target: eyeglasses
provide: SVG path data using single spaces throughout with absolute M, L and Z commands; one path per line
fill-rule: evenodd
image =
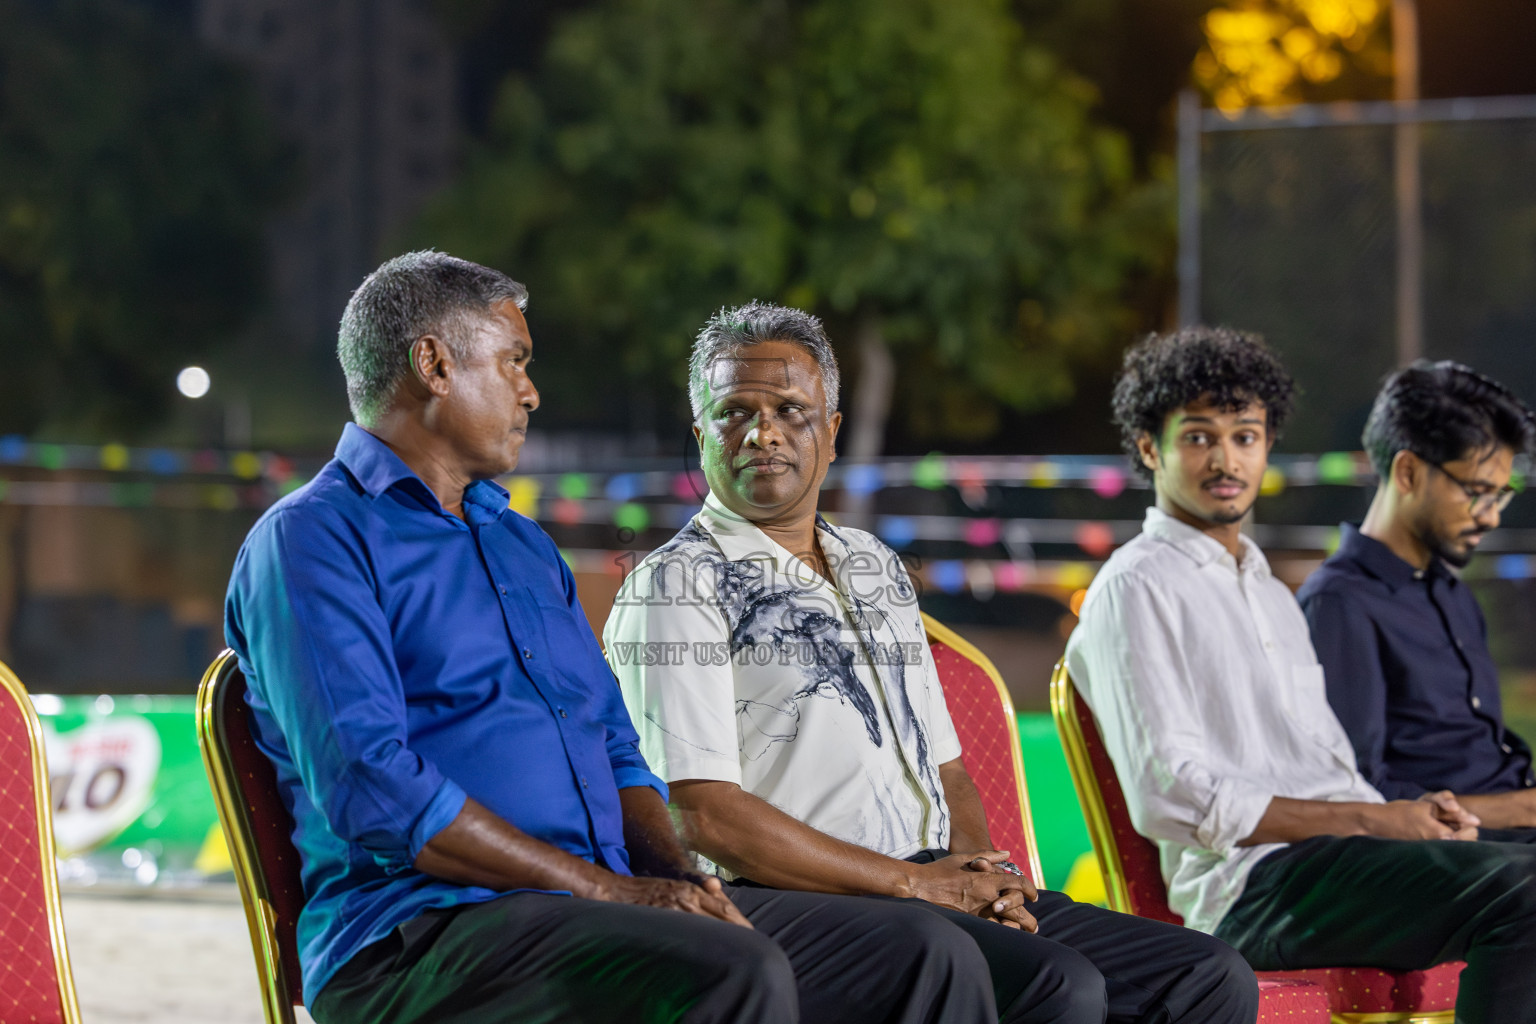
M 1475 517 L 1493 512 L 1504 512 L 1518 491 L 1515 487 L 1507 486 L 1496 491 L 1487 491 L 1478 489 L 1481 485 L 1463 480 L 1445 469 L 1442 465 L 1425 460 L 1426 464 L 1437 470 L 1461 488 L 1469 501 L 1468 514 Z

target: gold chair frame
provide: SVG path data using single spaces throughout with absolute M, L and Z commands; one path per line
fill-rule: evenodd
M 261 870 L 253 836 L 254 831 L 246 806 L 231 775 L 227 742 L 222 723 L 215 714 L 224 689 L 238 666 L 235 654 L 226 648 L 215 660 L 202 677 L 197 697 L 197 724 L 198 742 L 224 836 L 228 846 L 244 908 L 257 966 L 266 1024 L 296 1024 L 292 991 L 283 967 L 270 891 Z
M 1134 914 L 1127 881 L 1120 866 L 1120 855 L 1101 790 L 1093 772 L 1087 749 L 1087 742 L 1077 717 L 1075 692 L 1065 658 L 1055 665 L 1050 686 L 1051 712 L 1059 734 L 1077 795 L 1084 814 L 1091 842 L 1104 879 L 1110 907 L 1123 913 Z M 1454 1024 L 1454 1010 L 1425 1013 L 1387 1012 L 1332 1014 L 1333 1024 Z
M 941 642 L 981 668 L 992 682 L 1004 711 L 1007 731 L 1011 742 L 1011 755 L 1014 777 L 1019 797 L 1022 827 L 1027 845 L 1027 865 L 1033 880 L 1043 886 L 1044 881 L 1027 788 L 1025 769 L 1015 708 L 1009 691 L 1002 677 L 990 659 L 971 643 L 927 613 L 920 613 L 925 630 L 929 638 Z
M 19 707 L 26 724 L 32 765 L 35 812 L 41 858 L 40 873 L 43 883 L 50 942 L 60 996 L 60 1003 L 65 1024 L 80 1024 L 80 1015 L 66 939 L 58 885 L 50 790 L 45 748 L 39 719 L 26 689 L 14 672 L 0 661 L 0 690 Z

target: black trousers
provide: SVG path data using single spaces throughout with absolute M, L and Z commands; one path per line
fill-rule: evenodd
M 1328 966 L 1373 966 L 1399 970 L 1422 969 L 1451 960 L 1465 959 L 1456 1008 L 1457 1024 L 1519 1024 L 1536 1021 L 1536 851 L 1531 830 L 1519 830 L 1525 842 L 1406 841 L 1373 837 L 1314 837 L 1267 855 L 1252 869 L 1243 894 L 1215 932 L 1240 951 L 1256 969 L 1293 969 Z
M 756 932 L 674 911 L 523 892 L 465 908 L 428 912 L 355 955 L 312 1001 L 318 1024 L 361 1022 L 667 1022 L 967 1024 L 1102 1024 L 1106 1020 L 1155 1024 L 1253 1024 L 1258 998 L 1253 972 L 1230 947 L 1196 931 L 1120 915 L 1047 891 L 1031 909 L 1042 923 L 1038 936 L 915 900 L 833 896 L 728 884 L 730 898 L 756 926 Z
M 980 950 L 940 918 L 899 902 L 889 904 L 861 898 L 727 886 L 731 899 L 754 924 L 756 931 L 677 911 L 538 893 L 515 893 L 481 904 L 424 913 L 352 957 L 311 1002 L 318 1024 L 505 1022 L 509 1024 L 641 1024 L 793 1024 L 797 1021 L 845 1024 L 990 1024 L 998 1020 L 986 962 Z
M 1229 945 L 1194 930 L 1077 903 L 1063 893 L 1041 890 L 1038 901 L 1026 906 L 1039 923 L 1038 933 L 1020 932 L 980 918 L 919 901 L 902 901 L 944 918 L 975 941 L 987 960 L 1000 1018 L 1005 1024 L 1050 1024 L 1074 1022 L 1137 1024 L 1252 1024 L 1257 1015 L 1259 994 L 1253 971 Z M 947 851 L 929 850 L 908 859 L 923 863 L 947 855 Z

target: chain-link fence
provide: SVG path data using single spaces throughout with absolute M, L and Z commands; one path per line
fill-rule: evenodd
M 1286 447 L 1313 451 L 1354 447 L 1381 376 L 1413 354 L 1461 360 L 1502 380 L 1529 400 L 1536 400 L 1536 97 L 1295 107 L 1274 115 L 1255 111 L 1235 119 L 1187 105 L 1181 119 L 1181 318 L 1262 331 L 1285 359 L 1304 389 Z

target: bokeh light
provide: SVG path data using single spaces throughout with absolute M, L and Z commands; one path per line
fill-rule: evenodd
M 207 394 L 211 386 L 211 378 L 206 370 L 197 366 L 189 366 L 179 372 L 176 379 L 177 387 L 181 394 L 187 397 L 195 399 L 200 398 Z

